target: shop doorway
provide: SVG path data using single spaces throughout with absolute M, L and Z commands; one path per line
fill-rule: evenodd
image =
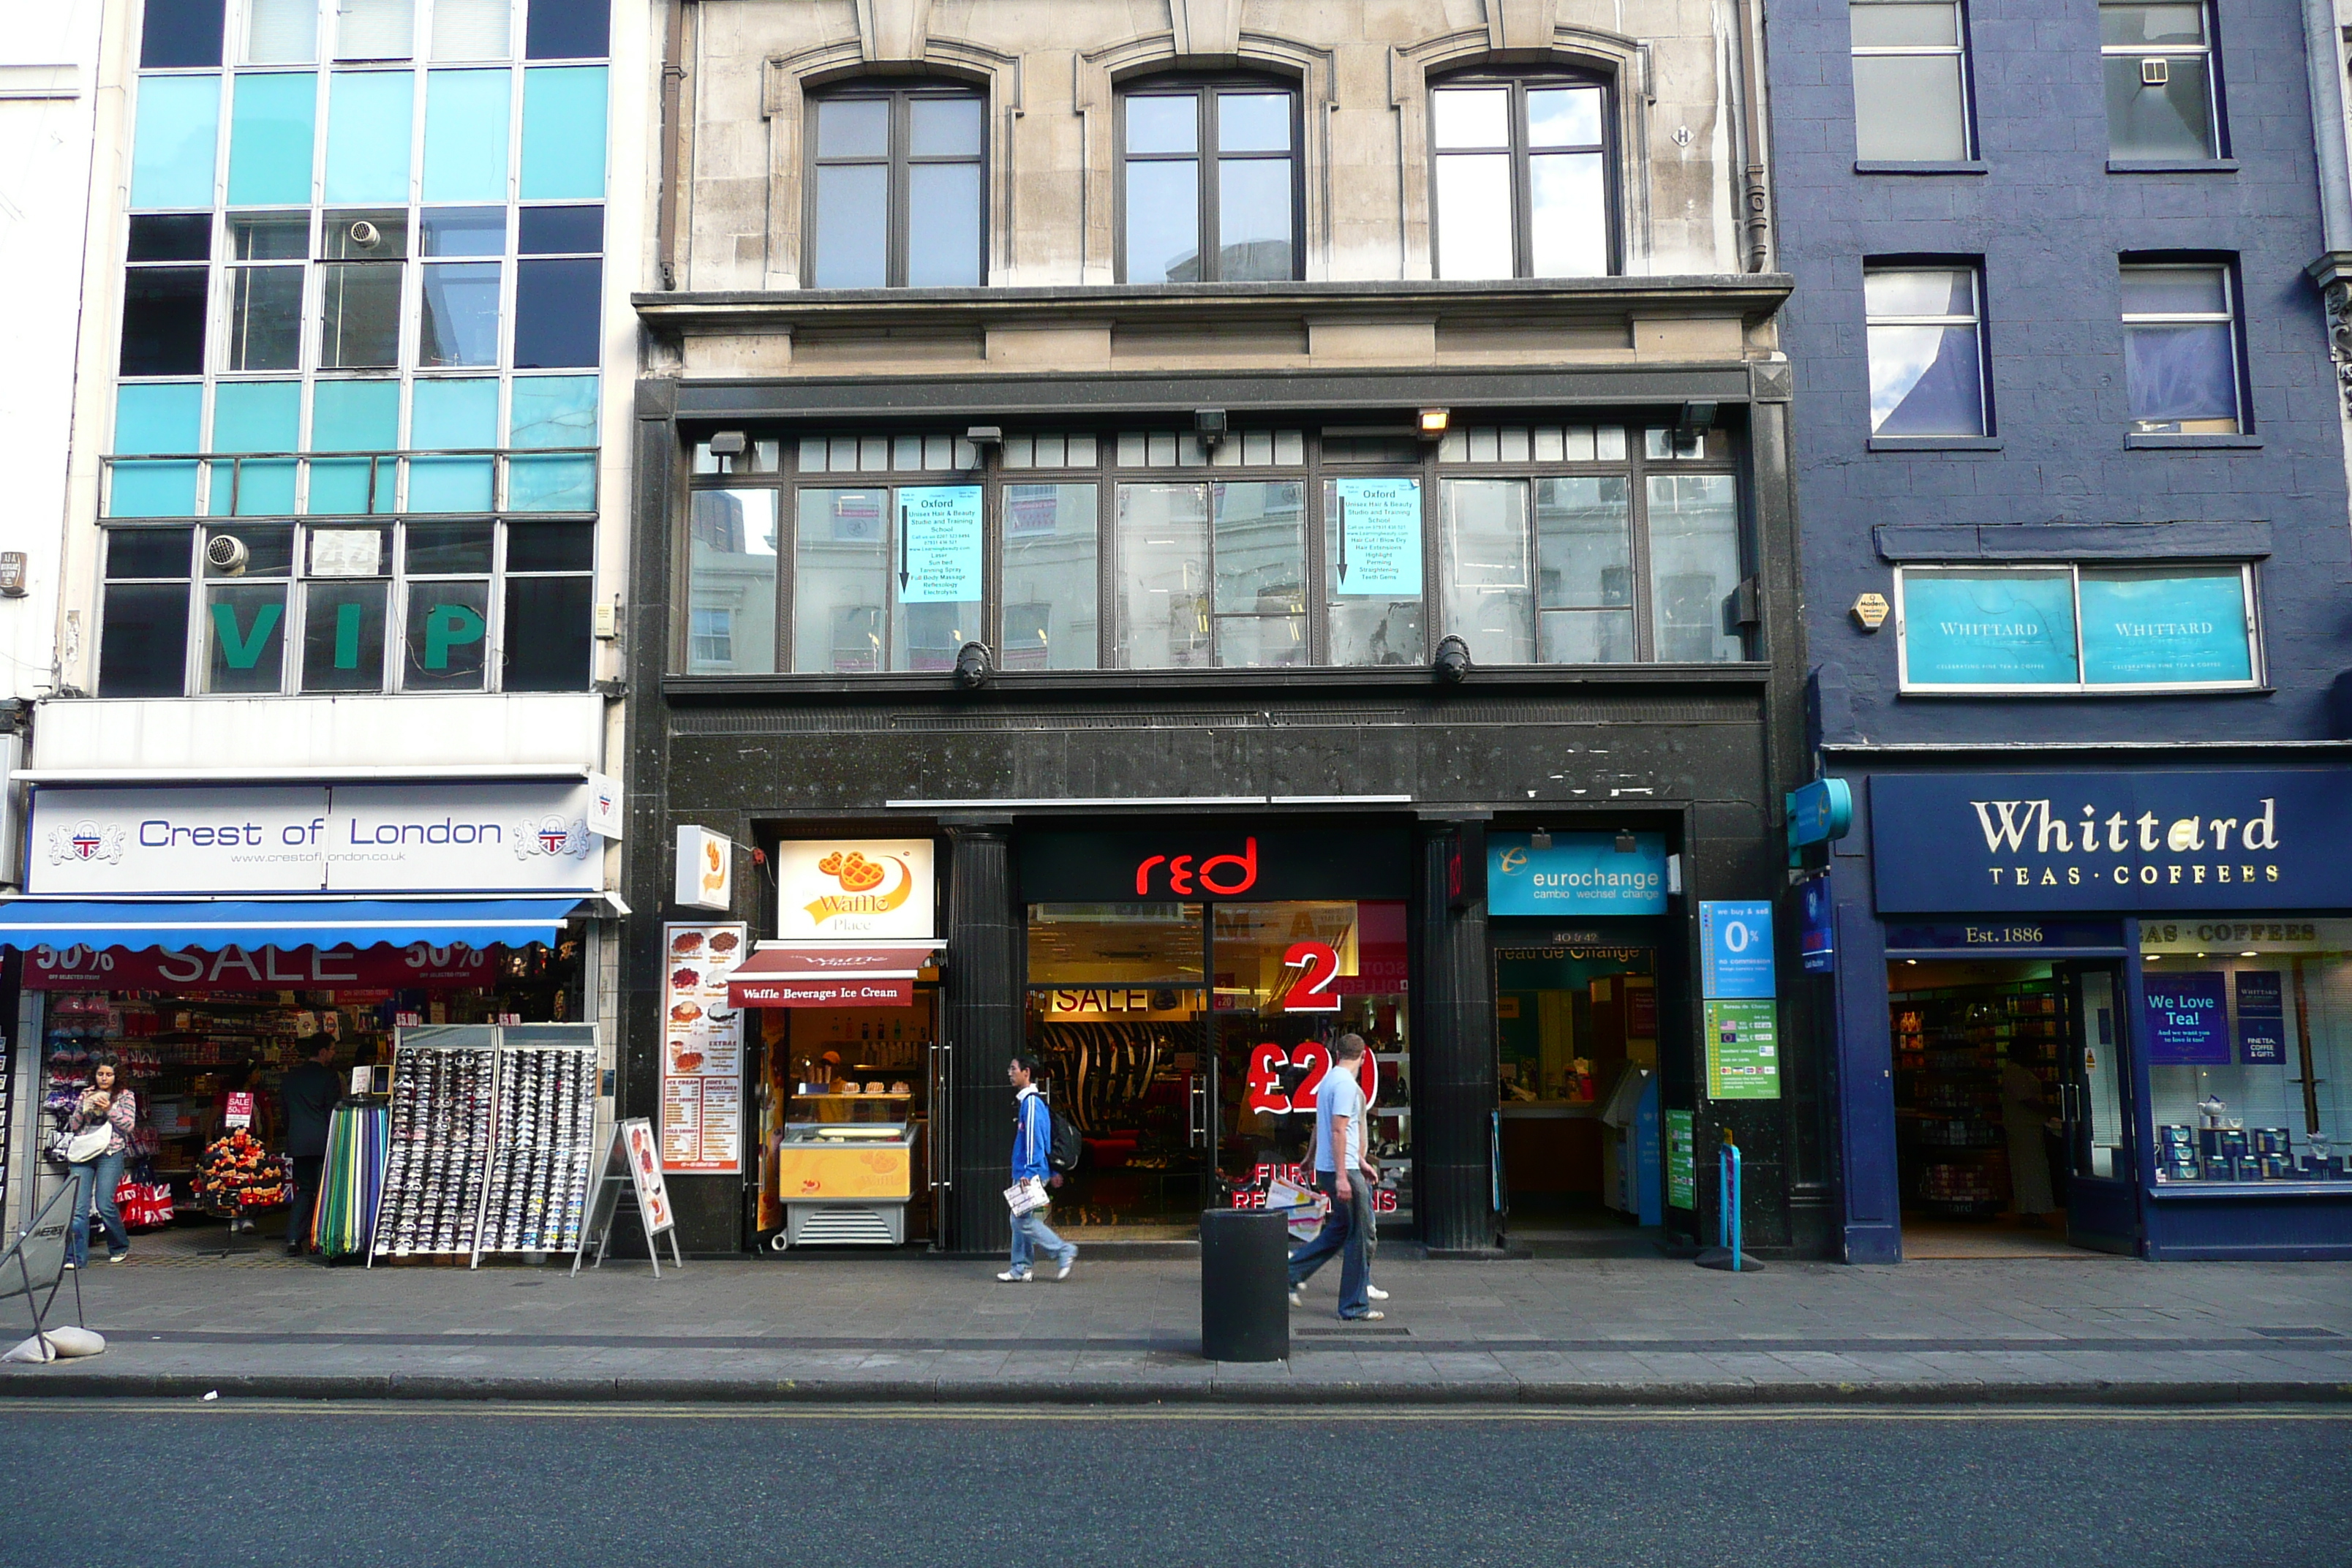
M 1620 1238 L 1627 1223 L 1656 1225 L 1663 1219 L 1663 1177 L 1657 1147 L 1659 1004 L 1654 948 L 1646 942 L 1496 942 L 1494 952 L 1498 1058 L 1498 1131 L 1513 1240 L 1579 1245 Z
M 752 1247 L 890 1246 L 929 1242 L 940 1234 L 943 1162 L 936 1141 L 944 1064 L 937 1045 L 940 994 L 935 980 L 915 982 L 908 1005 L 766 1008 L 751 1011 L 760 1046 L 752 1107 L 759 1154 L 757 1197 L 751 1221 Z
M 1401 901 L 1306 900 L 1259 903 L 1033 904 L 1028 917 L 1028 1048 L 1044 1063 L 1053 1110 L 1079 1127 L 1086 1155 L 1055 1200 L 1056 1229 L 1138 1240 L 1192 1237 L 1202 1208 L 1253 1201 L 1279 1175 L 1297 1176 L 1309 1154 L 1314 1093 L 1332 1060 L 1328 1043 L 1346 1031 L 1363 1035 L 1370 1049 L 1366 1088 L 1374 1092 L 1373 1141 L 1386 1174 L 1375 1205 L 1400 1221 L 1411 1218 L 1411 1089 L 1406 1033 L 1404 908 Z
M 1889 1005 L 1905 1256 L 1914 1258 L 2057 1255 L 2077 1247 L 2128 1251 L 2136 1230 L 2122 1052 L 2120 962 L 1895 958 L 1889 962 Z

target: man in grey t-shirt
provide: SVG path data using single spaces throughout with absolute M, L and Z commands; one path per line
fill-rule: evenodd
M 1290 1255 L 1288 1270 L 1292 1305 L 1303 1304 L 1299 1288 L 1335 1253 L 1343 1254 L 1338 1315 L 1344 1321 L 1377 1321 L 1385 1315 L 1369 1305 L 1365 1239 L 1373 1222 L 1371 1194 L 1363 1173 L 1367 1110 L 1358 1074 L 1366 1046 L 1360 1035 L 1341 1036 L 1332 1047 L 1334 1059 L 1316 1094 L 1314 1159 L 1316 1185 L 1331 1199 L 1331 1208 L 1318 1236 Z

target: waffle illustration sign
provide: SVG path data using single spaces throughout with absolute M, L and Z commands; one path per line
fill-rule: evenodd
M 876 939 L 928 938 L 934 934 L 935 904 L 933 847 L 929 840 L 841 840 L 789 841 L 777 846 L 780 941 L 868 941 Z

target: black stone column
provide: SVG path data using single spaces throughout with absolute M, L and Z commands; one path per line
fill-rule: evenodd
M 1013 1094 L 1006 1081 L 1006 1068 L 1022 1038 L 1023 924 L 1013 885 L 1009 824 L 1000 821 L 946 825 L 950 848 L 947 909 L 947 1022 L 951 1102 L 944 1118 L 950 1131 L 948 1250 L 971 1255 L 1003 1251 L 1010 1245 L 1009 1215 L 1002 1194 L 1009 1181 Z
M 1496 1245 L 1490 1166 L 1490 1118 L 1497 1103 L 1493 994 L 1484 902 L 1458 914 L 1448 910 L 1449 826 L 1424 823 L 1418 846 L 1422 920 L 1413 985 L 1419 1032 L 1412 1044 L 1413 1134 L 1417 1161 L 1415 1200 L 1423 1242 L 1433 1252 L 1486 1251 Z

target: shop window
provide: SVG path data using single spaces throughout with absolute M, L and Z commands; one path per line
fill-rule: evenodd
M 595 489 L 594 457 L 589 452 L 525 456 L 533 449 L 555 447 L 593 448 L 597 445 L 598 376 L 588 374 L 518 376 L 510 383 L 507 472 L 506 509 L 511 511 L 593 511 Z
M 1870 374 L 1870 432 L 1885 437 L 1979 437 L 1990 434 L 1984 372 L 1979 273 L 1975 266 L 1936 268 L 1864 265 L 1866 338 Z
M 1968 102 L 1968 56 L 1962 7 L 1952 0 L 1855 0 L 1849 5 L 1857 159 L 1867 162 L 1959 162 L 1972 155 Z
M 124 384 L 117 392 L 113 447 L 119 454 L 191 454 L 200 448 L 204 387 L 194 383 Z M 106 502 L 110 517 L 187 517 L 194 515 L 198 463 L 185 459 L 110 464 Z
M 223 62 L 224 0 L 147 0 L 142 7 L 140 65 L 142 69 L 217 67 Z
M 420 223 L 422 310 L 417 362 L 421 366 L 493 366 L 498 363 L 502 265 L 506 246 L 507 214 L 503 207 L 425 209 Z
M 215 389 L 212 449 L 226 454 L 291 454 L 297 447 L 301 389 L 299 381 L 224 382 Z M 290 456 L 262 456 L 214 464 L 208 510 L 215 516 L 287 516 L 295 510 L 297 464 Z
M 2252 568 L 2234 563 L 2100 567 L 2065 565 L 1980 567 L 1909 566 L 1896 572 L 1898 648 L 1905 690 L 1928 692 L 2217 689 L 2253 687 L 2259 668 Z
M 1288 280 L 1302 275 L 1297 95 L 1286 86 L 1261 81 L 1214 84 L 1154 81 L 1136 86 L 1121 95 L 1122 137 L 1123 280 L 1131 283 Z
M 205 367 L 208 268 L 205 265 L 133 264 L 126 268 L 120 371 L 126 377 L 200 374 Z
M 812 281 L 818 288 L 972 287 L 982 281 L 984 100 L 977 93 L 929 87 L 889 88 L 859 83 L 814 100 L 810 105 L 809 266 Z
M 2202 160 L 2221 157 L 2220 100 L 2206 9 L 2201 0 L 2133 0 L 2129 3 L 2099 5 L 2099 16 L 2110 155 L 2117 159 Z
M 134 209 L 210 207 L 214 205 L 221 81 L 216 76 L 142 77 L 138 79 L 130 203 Z
M 2145 263 L 2127 260 L 2121 267 L 2122 318 L 2131 434 L 2139 435 L 2236 434 L 2241 431 L 2241 368 L 2232 268 L 2221 263 Z
M 1307 663 L 1304 486 L 1297 482 L 1223 481 L 1214 483 L 1142 483 L 1119 485 L 1116 501 L 1119 598 L 1118 667 L 1132 668 L 1290 666 Z
M 691 624 L 687 671 L 693 674 L 766 673 L 776 669 L 776 608 L 778 587 L 777 491 L 762 489 L 695 490 L 690 499 L 689 545 L 689 616 Z
M 952 668 L 962 644 L 982 638 L 982 489 L 977 484 L 845 489 L 803 489 L 798 496 L 793 568 L 795 603 L 793 668 L 795 671 L 842 674 L 899 670 L 943 672 Z
M 2156 1180 L 2165 1184 L 2352 1180 L 2352 922 L 2213 916 L 2152 919 L 2141 922 L 2145 1008 L 2135 1025 L 2147 1062 Z
M 408 214 L 396 210 L 329 212 L 325 215 L 322 232 L 320 364 L 324 369 L 396 368 L 399 363 L 402 300 L 408 245 Z
M 1613 271 L 1608 89 L 1600 82 L 1571 78 L 1527 78 L 1509 79 L 1454 79 L 1432 88 L 1430 115 L 1436 269 L 1443 279 L 1600 276 Z
M 592 649 L 593 525 L 581 521 L 467 520 L 372 524 L 220 523 L 205 529 L 110 528 L 100 654 L 100 696 L 178 696 L 190 689 L 220 694 L 474 690 L 581 690 L 588 686 Z
M 232 372 L 298 371 L 301 364 L 304 289 L 310 242 L 310 216 L 307 211 L 289 214 L 234 215 L 228 220 L 227 317 L 220 368 Z

